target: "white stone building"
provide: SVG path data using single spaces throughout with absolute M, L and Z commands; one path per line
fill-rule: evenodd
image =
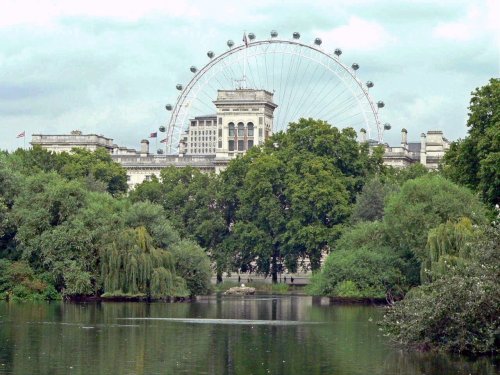
M 170 166 L 181 167 L 190 166 L 217 173 L 225 169 L 230 160 L 244 153 L 253 146 L 263 144 L 273 133 L 273 114 L 277 106 L 273 101 L 273 94 L 265 90 L 243 89 L 219 90 L 215 102 L 216 114 L 196 117 L 190 120 L 187 130 L 180 142 L 178 155 L 166 155 L 150 153 L 148 140 L 142 140 L 140 150 L 131 149 L 114 144 L 112 139 L 93 134 L 84 135 L 78 130 L 66 135 L 33 135 L 31 143 L 56 152 L 70 151 L 75 147 L 82 147 L 94 151 L 99 148 L 105 148 L 116 162 L 120 163 L 127 171 L 128 185 L 132 188 L 155 175 L 159 177 L 161 169 Z M 384 163 L 394 167 L 403 168 L 418 161 L 430 169 L 437 169 L 442 157 L 449 147 L 449 143 L 441 131 L 429 131 L 421 136 L 420 142 L 408 142 L 406 129 L 402 129 L 400 145 L 393 147 L 385 145 Z M 366 132 L 360 132 L 361 142 L 366 141 Z
M 408 142 L 407 130 L 402 128 L 401 135 L 401 145 L 392 147 L 386 144 L 383 158 L 384 164 L 392 166 L 396 168 L 404 168 L 414 163 L 419 162 L 423 165 L 432 170 L 437 169 L 442 158 L 450 146 L 450 142 L 445 138 L 442 131 L 435 130 L 428 131 L 427 134 L 421 133 L 420 142 Z

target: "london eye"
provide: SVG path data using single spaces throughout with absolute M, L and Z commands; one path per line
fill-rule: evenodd
M 242 43 L 237 45 L 233 40 L 227 40 L 226 49 L 223 53 L 217 54 L 211 50 L 206 53 L 208 62 L 199 69 L 195 65 L 188 67 L 193 76 L 186 84 L 180 83 L 176 84 L 177 98 L 165 106 L 170 115 L 167 126 L 161 126 L 159 130 L 165 133 L 166 153 L 175 153 L 183 133 L 187 128 L 191 118 L 215 113 L 214 101 L 218 90 L 245 88 L 266 90 L 274 94 L 274 101 L 278 106 L 274 114 L 273 132 L 285 130 L 290 122 L 294 122 L 303 117 L 321 119 L 339 128 L 352 127 L 358 132 L 365 131 L 369 139 L 382 143 L 384 130 L 390 129 L 390 125 L 381 123 L 379 119 L 379 110 L 385 106 L 383 101 L 375 101 L 371 98 L 370 90 L 375 84 L 371 81 L 362 81 L 359 76 L 360 64 L 356 62 L 348 64 L 342 60 L 342 50 L 324 48 L 321 38 L 315 38 L 309 43 L 302 41 L 300 32 L 294 32 L 290 39 L 280 38 L 277 31 L 272 30 L 268 38 L 260 40 L 252 33 L 244 34 Z

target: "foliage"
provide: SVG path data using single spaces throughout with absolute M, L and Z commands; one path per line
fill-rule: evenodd
M 386 331 L 393 340 L 406 346 L 413 346 L 423 349 L 439 349 L 460 353 L 465 352 L 474 354 L 494 352 L 498 350 L 496 339 L 500 326 L 499 314 L 500 310 L 500 227 L 484 227 L 482 236 L 464 260 L 466 267 L 447 267 L 447 273 L 429 283 L 413 289 L 407 295 L 403 301 L 397 303 L 387 311 L 383 324 Z
M 191 296 L 209 294 L 210 290 L 210 282 L 212 273 L 210 261 L 203 249 L 193 241 L 187 240 L 183 240 L 173 245 L 171 251 L 175 260 L 175 269 L 177 274 L 185 280 Z
M 429 231 L 426 248 L 427 248 L 428 254 L 425 260 L 422 264 L 421 275 L 421 280 L 426 281 L 447 275 L 450 268 L 461 267 L 465 267 L 470 258 L 471 248 L 477 240 L 478 231 L 474 229 L 471 221 L 467 218 L 462 218 L 456 223 L 448 221 Z
M 139 185 L 130 195 L 132 202 L 142 202 L 149 201 L 163 206 L 163 216 L 172 224 L 182 237 L 192 239 L 214 256 L 213 249 L 221 242 L 223 237 L 227 232 L 227 228 L 217 201 L 219 182 L 217 176 L 203 173 L 198 169 L 192 167 L 180 168 L 171 167 L 162 169 L 160 180 L 154 179 Z
M 390 182 L 383 183 L 379 177 L 375 177 L 367 182 L 364 186 L 362 191 L 357 195 L 356 202 L 353 207 L 351 218 L 351 222 L 356 223 L 362 221 L 372 221 L 381 220 L 383 217 L 384 207 L 386 198 L 392 193 L 397 191 L 397 187 L 394 183 Z
M 29 300 L 53 300 L 59 298 L 53 286 L 35 275 L 34 271 L 30 267 L 25 261 L 12 262 L 6 259 L 0 259 L 0 299 Z
M 289 270 L 294 271 L 308 262 L 313 270 L 319 269 L 322 253 L 328 251 L 340 234 L 350 214 L 350 207 L 368 176 L 381 170 L 381 153 L 377 152 L 370 156 L 367 146 L 356 143 L 356 133 L 351 129 L 339 130 L 323 121 L 310 119 L 302 119 L 295 123 L 290 123 L 287 133 L 276 133 L 263 147 L 251 149 L 246 155 L 231 162 L 226 171 L 220 175 L 223 183 L 220 206 L 223 210 L 228 232 L 217 251 L 234 260 L 233 267 L 244 272 L 253 271 L 272 276 L 275 283 L 284 263 Z
M 405 168 L 395 168 L 387 169 L 384 177 L 388 180 L 399 185 L 403 185 L 406 181 L 415 179 L 426 175 L 434 172 L 430 172 L 425 166 L 418 162 L 412 164 Z
M 173 255 L 165 250 L 154 248 L 152 239 L 144 226 L 133 229 L 126 229 L 108 246 L 103 249 L 101 257 L 101 273 L 103 280 L 104 292 L 108 294 L 144 294 L 150 298 L 161 298 L 185 296 L 189 295 L 185 280 L 176 275 Z
M 71 153 L 64 152 L 59 154 L 54 152 L 48 151 L 38 146 L 36 146 L 29 150 L 18 149 L 8 158 L 11 169 L 19 171 L 24 175 L 28 176 L 42 172 L 55 172 L 65 178 L 72 180 L 79 179 L 85 182 L 88 189 L 98 191 L 106 191 L 115 196 L 125 193 L 128 189 L 125 169 L 113 161 L 107 150 L 103 149 L 98 149 L 94 152 L 80 148 L 74 148 Z
M 384 220 L 388 241 L 387 245 L 399 254 L 407 263 L 407 269 L 405 273 L 411 285 L 418 285 L 420 277 L 420 263 L 426 260 L 427 256 L 426 246 L 428 231 L 449 220 L 456 221 L 463 217 L 467 217 L 475 224 L 482 224 L 486 223 L 485 209 L 476 197 L 468 189 L 455 184 L 438 175 L 431 174 L 405 182 L 399 191 L 389 197 L 384 212 Z
M 500 204 L 500 110 L 500 78 L 492 78 L 487 85 L 476 89 L 472 94 L 469 109 L 469 117 L 467 123 L 469 129 L 467 138 L 452 143 L 444 158 L 444 164 L 443 171 L 447 177 L 476 191 L 480 192 L 483 200 L 490 205 Z
M 96 251 L 91 251 L 95 246 L 94 232 L 90 230 L 96 219 L 94 218 L 86 222 L 77 215 L 88 205 L 89 195 L 79 181 L 68 181 L 53 173 L 42 173 L 26 179 L 25 184 L 13 208 L 13 217 L 18 227 L 16 238 L 19 243 L 18 249 L 23 250 L 19 255 L 30 264 L 36 272 L 46 272 L 51 275 L 54 284 L 58 290 L 74 291 L 78 294 L 88 294 L 91 290 L 92 279 L 84 282 L 82 278 L 96 276 Z M 72 285 L 73 280 L 76 284 Z
M 311 280 L 311 285 L 307 288 L 310 294 L 349 297 L 390 298 L 401 296 L 407 288 L 404 276 L 401 271 L 402 266 L 399 257 L 385 245 L 383 224 L 378 222 L 362 222 L 345 232 L 336 244 L 335 249 L 326 259 L 320 273 L 316 274 Z

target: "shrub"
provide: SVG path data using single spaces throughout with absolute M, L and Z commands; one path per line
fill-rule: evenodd
M 402 295 L 406 287 L 405 279 L 400 271 L 401 263 L 397 255 L 384 245 L 383 234 L 384 228 L 380 222 L 363 222 L 346 231 L 337 243 L 336 249 L 328 256 L 320 273 L 313 276 L 311 280 L 311 284 L 307 289 L 309 293 L 318 295 L 343 296 L 349 292 L 357 297 L 382 298 Z
M 447 274 L 442 274 L 431 283 L 412 289 L 403 300 L 389 308 L 382 324 L 387 334 L 396 342 L 405 346 L 417 347 L 424 350 L 437 349 L 454 352 L 478 354 L 498 351 L 497 335 L 500 330 L 500 228 L 484 228 L 483 237 L 472 250 L 466 267 L 450 267 Z
M 170 248 L 174 258 L 176 273 L 185 280 L 191 296 L 208 294 L 210 291 L 211 267 L 209 258 L 200 246 L 189 240 L 182 240 Z

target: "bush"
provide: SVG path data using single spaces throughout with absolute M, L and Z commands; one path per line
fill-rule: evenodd
M 5 299 L 10 299 L 23 301 L 30 300 L 50 300 L 61 299 L 53 285 L 40 278 L 35 276 L 33 271 L 27 263 L 22 261 L 14 262 L 4 259 L 0 259 L 0 300 Z
M 498 344 L 496 336 L 500 330 L 500 228 L 485 228 L 484 238 L 477 242 L 470 256 L 467 267 L 449 268 L 449 275 L 442 275 L 431 283 L 412 289 L 403 300 L 389 308 L 382 324 L 387 334 L 396 342 L 405 346 L 415 347 L 423 350 L 436 349 L 453 352 L 474 354 L 498 352 Z
M 383 235 L 384 229 L 382 224 L 378 222 L 369 223 L 365 221 L 346 231 L 337 243 L 336 249 L 328 256 L 320 273 L 313 276 L 311 280 L 311 284 L 307 289 L 309 293 L 317 295 L 340 296 L 347 296 L 350 292 L 352 297 L 382 298 L 401 296 L 406 288 L 405 280 L 400 270 L 401 265 L 398 256 L 383 244 Z
M 175 267 L 176 274 L 182 277 L 186 282 L 191 295 L 191 296 L 200 295 L 205 295 L 210 293 L 211 267 L 209 258 L 200 246 L 189 240 L 183 240 L 172 246 L 171 251 L 174 257 Z

